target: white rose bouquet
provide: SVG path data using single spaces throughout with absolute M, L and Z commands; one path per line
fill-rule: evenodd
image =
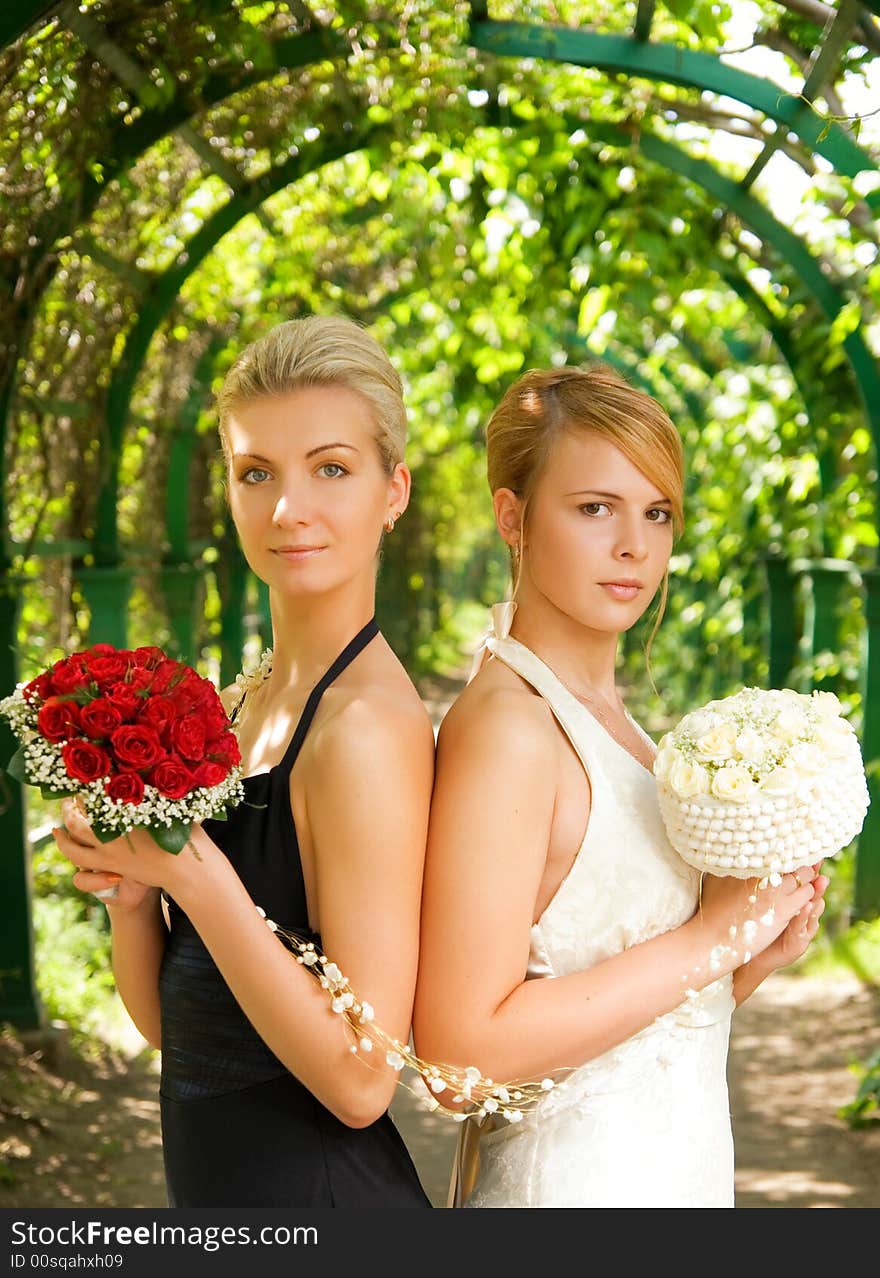
M 714 700 L 687 715 L 660 740 L 654 767 L 661 811 L 670 841 L 687 863 L 703 871 L 742 878 L 787 873 L 804 864 L 837 854 L 857 836 L 863 825 L 869 799 L 859 741 L 836 696 L 828 692 L 799 693 L 790 689 L 768 690 L 748 686 L 729 698 Z

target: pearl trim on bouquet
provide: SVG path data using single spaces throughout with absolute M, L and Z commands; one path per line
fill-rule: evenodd
M 791 872 L 798 867 L 839 853 L 861 832 L 869 801 L 861 750 L 853 726 L 843 717 L 841 704 L 833 693 L 814 691 L 811 696 L 789 689 L 769 690 L 747 687 L 731 697 L 713 701 L 685 716 L 676 727 L 661 738 L 654 766 L 661 812 L 671 844 L 687 863 L 701 871 L 744 878 Z

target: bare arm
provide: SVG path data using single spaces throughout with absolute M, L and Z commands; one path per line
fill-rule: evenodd
M 116 886 L 119 895 L 112 903 L 105 902 L 111 922 L 111 961 L 117 992 L 136 1027 L 151 1046 L 161 1049 L 161 1024 L 158 985 L 167 932 L 158 889 L 145 886 L 129 878 L 81 869 L 74 877 L 74 884 L 82 891 L 93 892 Z M 65 814 L 69 813 L 68 824 L 75 824 L 77 810 L 65 801 Z
M 374 1005 L 377 1022 L 404 1041 L 408 1034 L 417 961 L 419 900 L 433 763 L 433 738 L 427 717 L 404 708 L 353 703 L 328 723 L 315 744 L 306 791 L 318 876 L 319 917 L 325 951 L 336 962 L 360 997 Z M 399 1075 L 385 1063 L 350 1054 L 347 1031 L 314 977 L 297 963 L 265 925 L 230 862 L 198 826 L 193 835 L 201 860 L 188 847 L 176 857 L 162 852 L 149 836 L 136 831 L 134 855 L 123 840 L 95 848 L 77 850 L 81 863 L 121 872 L 136 856 L 138 877 L 167 889 L 193 923 L 242 1009 L 269 1047 L 324 1105 L 350 1126 L 365 1126 L 385 1112 Z M 60 835 L 59 846 L 69 855 L 66 836 Z
M 150 888 L 139 905 L 131 911 L 108 905 L 112 934 L 112 965 L 117 990 L 134 1024 L 151 1046 L 161 1049 L 161 1024 L 158 987 L 160 969 L 164 952 L 167 930 L 162 914 L 158 889 Z
M 476 695 L 451 710 L 441 729 L 429 833 L 422 921 L 422 949 L 414 1018 L 417 1051 L 422 1057 L 476 1067 L 494 1079 L 531 1078 L 582 1064 L 618 1044 L 682 1002 L 687 988 L 700 989 L 742 961 L 728 951 L 721 966 L 710 967 L 710 951 L 727 941 L 729 927 L 750 916 L 751 881 L 718 880 L 704 891 L 702 910 L 686 924 L 582 971 L 549 980 L 525 980 L 531 927 L 537 889 L 545 862 L 556 792 L 555 733 L 538 702 L 495 688 L 478 702 Z M 753 954 L 772 941 L 794 912 L 812 898 L 810 884 L 796 890 L 790 875 L 782 888 L 771 890 L 777 914 L 773 927 L 760 924 L 752 945 Z M 766 912 L 771 896 L 763 896 L 760 909 Z

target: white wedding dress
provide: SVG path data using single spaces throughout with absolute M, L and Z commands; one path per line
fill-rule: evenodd
M 733 1150 L 726 1073 L 733 979 L 725 975 L 617 1047 L 571 1071 L 517 1125 L 504 1121 L 480 1130 L 472 1118 L 463 1124 L 449 1204 L 471 1207 L 733 1207 Z M 494 608 L 495 632 L 485 643 L 491 653 L 519 674 L 545 698 L 576 751 L 590 779 L 592 796 L 588 828 L 570 871 L 532 931 L 528 978 L 547 979 L 581 971 L 687 921 L 698 906 L 699 873 L 683 863 L 666 838 L 651 773 L 618 743 L 533 652 L 508 635 L 511 609 Z

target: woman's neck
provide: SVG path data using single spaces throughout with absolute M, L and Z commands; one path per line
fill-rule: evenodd
M 375 614 L 375 589 L 354 591 L 349 588 L 344 593 L 336 592 L 310 597 L 283 595 L 276 591 L 270 591 L 270 604 L 273 632 L 273 650 L 271 684 L 275 691 L 303 685 L 313 686 L 344 648 Z
M 613 705 L 618 699 L 615 682 L 616 661 L 619 633 L 598 631 L 585 626 L 554 608 L 538 608 L 518 602 L 510 635 L 538 655 L 573 692 L 596 695 Z

